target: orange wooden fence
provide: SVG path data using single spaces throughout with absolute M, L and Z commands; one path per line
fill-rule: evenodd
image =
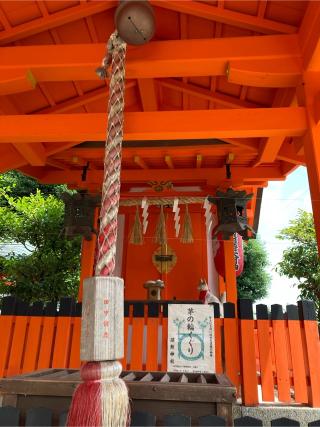
M 300 301 L 297 306 L 288 305 L 284 314 L 281 305 L 272 305 L 270 314 L 266 305 L 256 305 L 256 320 L 254 319 L 252 302 L 248 300 L 238 300 L 238 318 L 235 317 L 235 306 L 231 303 L 224 304 L 224 317 L 220 317 L 218 304 L 214 308 L 216 373 L 225 372 L 236 386 L 243 403 L 247 405 L 256 405 L 262 402 L 304 403 L 314 407 L 320 407 L 320 346 L 317 322 L 313 303 L 309 301 Z M 3 304 L 0 320 L 0 377 L 10 376 L 46 368 L 80 368 L 79 350 L 81 317 L 81 304 L 75 304 L 71 298 L 65 298 L 60 301 L 58 312 L 55 304 L 48 304 L 45 308 L 41 302 L 29 307 L 11 296 L 3 299 Z M 125 356 L 122 362 L 125 370 L 167 370 L 168 303 L 182 303 L 177 301 L 157 302 L 125 301 Z M 195 303 L 190 300 L 183 303 Z

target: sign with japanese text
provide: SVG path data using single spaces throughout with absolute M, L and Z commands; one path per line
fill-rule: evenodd
M 213 306 L 209 305 L 195 304 L 170 304 L 168 308 L 168 372 L 215 373 L 214 324 Z

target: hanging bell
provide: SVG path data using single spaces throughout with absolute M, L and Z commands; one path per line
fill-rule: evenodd
M 127 43 L 133 45 L 142 45 L 150 41 L 154 34 L 155 30 L 155 19 L 153 9 L 147 0 L 121 0 L 115 14 L 115 25 L 121 39 Z
M 209 202 L 217 206 L 218 224 L 215 230 L 213 237 L 217 237 L 218 233 L 222 233 L 222 239 L 225 240 L 229 239 L 234 233 L 240 234 L 244 239 L 248 239 L 247 230 L 254 231 L 248 223 L 247 212 L 246 208 L 247 204 L 252 198 L 253 194 L 248 194 L 244 191 L 235 191 L 229 187 L 226 192 L 218 191 L 217 192 L 215 197 L 208 197 Z
M 65 194 L 62 196 L 65 203 L 65 209 L 64 224 L 65 236 L 70 239 L 80 235 L 84 237 L 87 240 L 92 240 L 92 232 L 97 232 L 94 229 L 94 213 L 95 207 L 99 205 L 100 201 L 100 197 L 91 195 L 84 193 L 78 193 L 73 195 Z

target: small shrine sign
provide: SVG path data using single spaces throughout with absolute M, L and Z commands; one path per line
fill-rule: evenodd
M 168 308 L 168 372 L 215 373 L 214 323 L 213 306 L 209 305 L 195 304 L 170 304 Z

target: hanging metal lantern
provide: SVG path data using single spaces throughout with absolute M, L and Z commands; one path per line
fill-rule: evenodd
M 247 231 L 248 229 L 254 233 L 254 231 L 248 223 L 247 213 L 246 208 L 248 201 L 252 199 L 253 194 L 248 194 L 244 191 L 235 191 L 230 188 L 225 192 L 219 191 L 218 190 L 215 197 L 208 197 L 209 201 L 217 206 L 218 221 L 218 225 L 215 230 L 213 237 L 216 237 L 220 232 L 223 240 L 229 239 L 235 232 L 241 235 L 244 239 L 248 239 Z
M 87 240 L 91 240 L 93 232 L 97 233 L 94 229 L 94 211 L 100 202 L 100 197 L 91 195 L 84 193 L 79 193 L 72 195 L 66 194 L 62 196 L 65 203 L 65 213 L 64 222 L 65 236 L 69 238 L 73 238 L 80 235 L 84 237 Z

